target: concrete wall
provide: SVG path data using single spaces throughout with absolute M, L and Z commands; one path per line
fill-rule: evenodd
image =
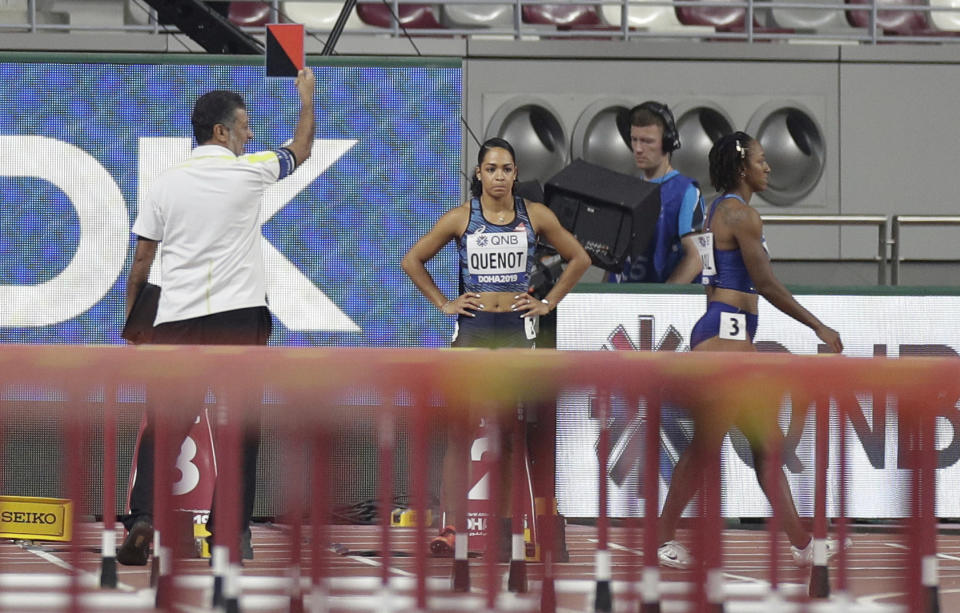
M 582 42 L 542 43 L 471 43 L 465 64 L 465 118 L 480 138 L 491 130 L 489 124 L 498 107 L 522 96 L 546 101 L 555 109 L 570 136 L 582 111 L 599 99 L 642 101 L 653 97 L 681 109 L 692 104 L 711 103 L 726 110 L 736 129 L 748 130 L 756 110 L 779 101 L 795 101 L 810 111 L 823 131 L 826 159 L 821 179 L 810 193 L 791 206 L 774 206 L 758 196 L 753 203 L 762 214 L 917 215 L 952 215 L 960 213 L 953 175 L 960 166 L 960 126 L 953 101 L 960 99 L 960 57 L 953 46 L 909 46 L 867 47 L 743 44 Z M 775 259 L 815 261 L 801 265 L 784 263 L 777 267 L 787 282 L 806 283 L 818 278 L 837 284 L 876 283 L 877 230 L 872 227 L 840 228 L 776 226 L 765 229 Z M 903 232 L 902 255 L 916 261 L 960 259 L 956 245 L 960 226 L 936 229 L 911 228 Z M 943 284 L 954 279 L 951 267 L 904 265 L 901 279 L 912 284 Z M 476 144 L 466 140 L 465 170 L 476 161 Z M 839 260 L 867 260 L 837 266 Z

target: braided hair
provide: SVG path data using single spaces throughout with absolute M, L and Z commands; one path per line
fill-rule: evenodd
M 755 141 L 751 136 L 740 130 L 722 137 L 714 144 L 709 153 L 709 171 L 711 184 L 720 193 L 728 192 L 736 188 L 742 179 L 741 174 L 746 165 L 748 153 Z
M 516 155 L 512 146 L 509 142 L 501 138 L 495 137 L 486 140 L 481 146 L 478 153 L 477 164 L 478 169 L 481 166 L 486 155 L 491 149 L 498 148 L 506 150 L 510 155 L 516 166 Z M 470 187 L 472 196 L 479 199 L 482 193 L 482 183 L 475 173 L 472 178 Z

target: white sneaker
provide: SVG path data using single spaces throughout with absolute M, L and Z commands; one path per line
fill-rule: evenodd
M 804 548 L 798 548 L 791 545 L 791 550 L 794 561 L 799 567 L 807 567 L 813 565 L 813 538 Z M 827 562 L 838 553 L 840 544 L 838 540 L 828 538 L 826 542 Z M 847 536 L 842 547 L 846 550 L 852 546 L 852 539 Z
M 662 545 L 658 549 L 658 557 L 660 565 L 678 569 L 687 569 L 691 567 L 693 562 L 692 557 L 686 547 L 675 541 L 671 540 Z

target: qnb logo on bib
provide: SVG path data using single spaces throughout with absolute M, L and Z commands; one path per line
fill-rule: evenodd
M 473 282 L 478 283 L 527 283 L 527 235 L 522 227 L 509 232 L 478 232 L 467 236 L 467 258 L 468 272 Z

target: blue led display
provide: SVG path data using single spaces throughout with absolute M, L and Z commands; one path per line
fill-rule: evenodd
M 182 158 L 194 146 L 189 118 L 194 99 L 210 89 L 232 89 L 244 95 L 255 136 L 247 151 L 276 148 L 291 137 L 299 107 L 292 79 L 265 79 L 263 65 L 140 65 L 57 63 L 0 63 L 0 220 L 0 342 L 120 344 L 126 282 L 135 243 L 130 233 L 142 193 L 160 170 Z M 341 62 L 314 68 L 317 78 L 317 142 L 312 160 L 332 158 L 301 191 L 264 208 L 277 211 L 263 225 L 266 272 L 274 283 L 270 298 L 275 323 L 271 345 L 445 346 L 453 324 L 426 301 L 399 268 L 402 255 L 445 212 L 459 203 L 461 70 L 454 65 L 349 65 Z M 443 291 L 452 297 L 457 291 L 455 252 L 449 245 L 428 266 Z

